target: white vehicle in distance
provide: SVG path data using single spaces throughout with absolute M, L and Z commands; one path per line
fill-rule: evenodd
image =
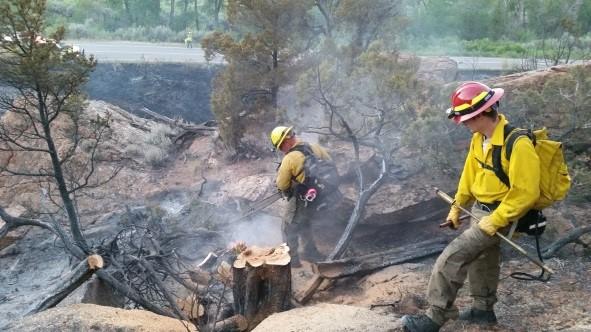
M 54 39 L 47 39 L 40 36 L 36 36 L 34 42 L 41 45 L 48 44 L 52 44 L 56 46 L 61 52 L 66 53 L 83 53 L 83 51 L 79 45 L 67 44 L 64 42 L 57 43 Z M 1 41 L 1 42 L 10 43 L 14 41 L 14 37 L 7 35 L 3 35 Z M 17 41 L 22 41 L 23 39 L 20 34 L 17 34 Z

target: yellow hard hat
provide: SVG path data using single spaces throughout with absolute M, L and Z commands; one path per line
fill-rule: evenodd
M 270 137 L 271 141 L 275 149 L 279 149 L 279 148 L 283 142 L 289 135 L 292 131 L 293 127 L 279 126 L 275 128 L 271 131 Z

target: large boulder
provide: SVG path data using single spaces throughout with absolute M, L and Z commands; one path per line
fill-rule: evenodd
M 376 312 L 366 308 L 352 306 L 331 304 L 319 304 L 317 305 L 299 308 L 280 313 L 273 314 L 256 327 L 252 332 L 299 332 L 308 331 L 337 332 L 341 331 L 356 332 L 364 332 L 368 331 L 377 332 L 388 332 L 402 331 L 399 318 L 393 315 L 387 315 Z
M 31 316 L 26 317 L 14 323 L 8 327 L 8 331 L 29 332 L 65 332 L 70 331 L 74 332 L 85 331 L 122 332 L 138 332 L 142 331 L 159 332 L 170 332 L 177 331 L 181 332 L 192 331 L 197 331 L 191 324 L 173 318 L 162 316 L 143 310 L 127 310 L 88 304 L 79 304 L 61 308 L 53 308 Z
M 427 82 L 447 83 L 456 80 L 458 73 L 458 64 L 453 60 L 447 57 L 442 57 L 426 56 L 420 58 L 420 63 L 417 75 L 417 79 Z

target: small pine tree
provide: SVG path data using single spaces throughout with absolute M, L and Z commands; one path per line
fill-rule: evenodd
M 51 199 L 66 214 L 73 240 L 62 238 L 71 253 L 86 251 L 88 246 L 81 229 L 79 217 L 75 205 L 75 193 L 94 183 L 92 179 L 95 169 L 97 147 L 108 128 L 108 119 L 98 118 L 83 120 L 81 116 L 85 108 L 85 97 L 81 89 L 96 65 L 95 60 L 69 48 L 63 48 L 61 43 L 65 30 L 61 27 L 47 39 L 42 35 L 45 30 L 44 13 L 47 1 L 29 0 L 7 0 L 0 3 L 0 36 L 0 85 L 5 87 L 0 95 L 0 111 L 5 114 L 0 128 L 1 174 L 32 178 L 47 188 L 49 197 L 59 197 L 58 201 Z M 32 155 L 35 162 L 26 164 L 13 162 L 21 155 Z M 89 151 L 86 162 L 81 160 L 81 144 Z M 91 141 L 90 145 L 80 143 Z

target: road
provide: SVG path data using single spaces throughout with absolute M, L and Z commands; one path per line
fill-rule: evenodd
M 510 58 L 477 57 L 463 57 L 449 56 L 452 60 L 456 61 L 459 70 L 483 70 L 500 71 L 509 70 L 522 67 L 522 59 Z
M 67 43 L 80 46 L 87 54 L 94 54 L 97 59 L 101 62 L 158 62 L 181 63 L 205 63 L 204 52 L 200 47 L 186 48 L 182 43 L 155 43 L 139 42 L 117 41 L 67 41 Z M 481 71 L 504 71 L 514 69 L 518 69 L 522 67 L 522 59 L 510 58 L 476 57 L 457 57 L 453 56 L 449 57 L 458 63 L 458 69 L 466 71 L 470 70 Z M 223 63 L 223 57 L 219 56 L 209 63 L 214 63 L 218 64 Z M 545 66 L 543 61 L 538 61 L 538 68 L 544 68 Z
M 76 45 L 85 51 L 86 54 L 93 54 L 101 62 L 158 62 L 181 63 L 206 63 L 204 50 L 198 47 L 187 48 L 181 43 L 176 44 L 174 43 L 161 44 L 141 42 L 115 41 L 102 42 L 100 41 L 66 41 L 66 43 Z M 210 63 L 222 63 L 223 61 L 221 57 L 217 57 Z

